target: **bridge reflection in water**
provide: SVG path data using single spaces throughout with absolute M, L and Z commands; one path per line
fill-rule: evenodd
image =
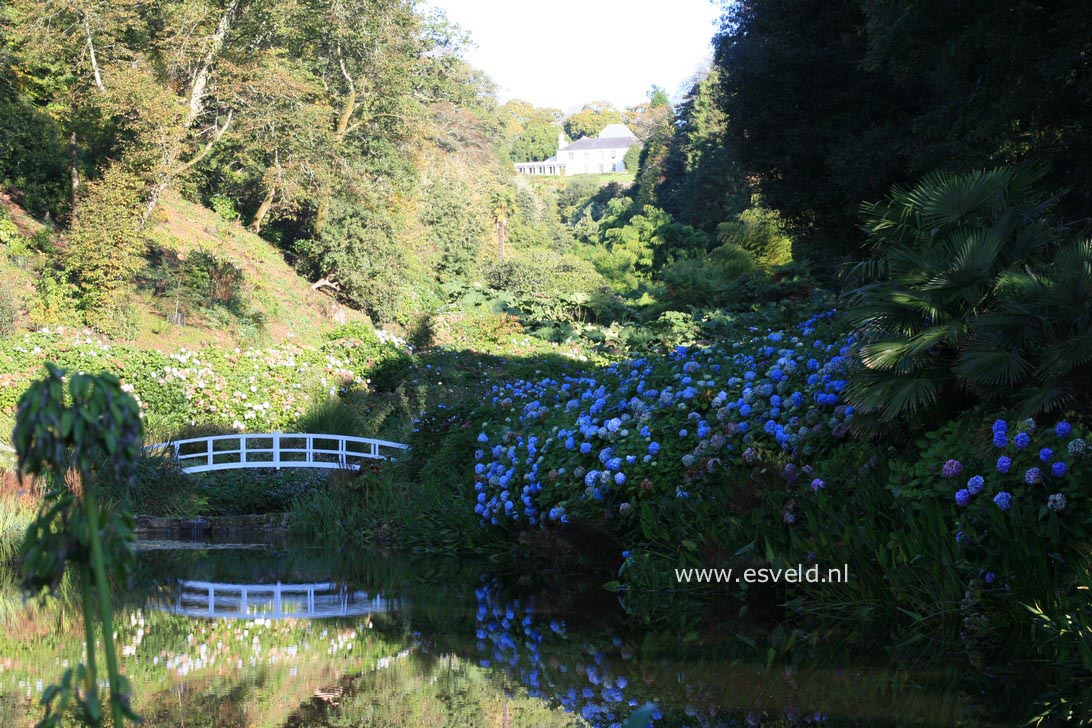
M 239 584 L 184 580 L 178 582 L 176 594 L 172 602 L 165 606 L 165 611 L 189 617 L 208 618 L 268 618 L 273 619 L 292 618 L 307 619 L 360 616 L 370 614 L 395 611 L 402 605 L 401 601 L 362 591 L 355 591 L 342 584 L 332 583 L 282 584 Z

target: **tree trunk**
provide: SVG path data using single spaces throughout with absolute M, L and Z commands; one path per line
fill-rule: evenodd
M 326 224 L 328 217 L 329 203 L 329 199 L 325 197 L 318 203 L 312 233 L 312 237 L 317 239 L 321 234 Z
M 213 64 L 221 50 L 240 0 L 229 0 L 209 42 L 209 46 L 200 64 L 195 72 L 191 88 L 186 119 L 178 134 L 165 149 L 164 169 L 151 189 L 144 213 L 141 218 L 141 224 L 149 220 L 163 193 L 168 187 L 172 178 L 188 169 L 205 157 L 227 129 L 231 122 L 232 116 L 230 112 L 224 125 L 217 129 L 209 143 L 191 160 L 177 168 L 172 168 L 180 154 L 187 131 L 200 114 Z
M 275 197 L 276 189 L 276 184 L 271 184 L 260 206 L 256 212 L 249 226 L 254 233 L 260 233 L 261 227 L 264 220 L 271 208 Z
M 199 67 L 195 72 L 191 88 L 186 124 L 188 128 L 201 113 L 204 98 L 213 63 L 223 47 L 226 34 L 230 28 L 239 0 L 229 0 L 219 21 L 212 37 L 207 51 Z
M 80 182 L 78 164 L 77 135 L 75 129 L 70 132 L 69 146 L 70 158 L 70 169 L 71 191 L 72 201 L 74 206 Z
M 89 21 L 87 15 L 83 13 L 82 18 L 87 42 L 87 46 L 95 83 L 99 92 L 104 92 L 105 88 L 102 79 L 93 42 Z

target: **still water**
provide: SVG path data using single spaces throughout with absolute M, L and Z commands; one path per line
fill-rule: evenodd
M 488 563 L 397 558 L 379 553 L 326 553 L 280 545 L 145 542 L 131 587 L 118 597 L 117 631 L 123 671 L 133 684 L 135 705 L 147 726 L 219 727 L 224 726 L 621 726 L 638 705 L 656 703 L 654 726 L 939 726 L 984 724 L 953 687 L 959 677 L 942 670 L 906 670 L 818 657 L 809 649 L 775 659 L 749 639 L 713 640 L 669 629 L 643 631 L 628 624 L 615 596 L 591 585 L 535 586 L 491 574 Z M 14 612 L 7 578 L 6 629 L 0 640 L 0 726 L 33 725 L 41 691 L 82 657 L 81 628 L 72 609 L 58 602 Z

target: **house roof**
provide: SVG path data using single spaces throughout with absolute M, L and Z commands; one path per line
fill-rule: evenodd
M 559 153 L 572 151 L 614 149 L 627 149 L 635 144 L 639 143 L 636 137 L 602 137 L 592 138 L 584 137 L 559 150 Z
M 598 135 L 599 138 L 610 138 L 629 137 L 636 138 L 632 131 L 624 123 L 608 124 Z

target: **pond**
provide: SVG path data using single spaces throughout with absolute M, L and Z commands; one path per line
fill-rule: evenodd
M 491 573 L 490 564 L 459 560 L 401 558 L 377 552 L 332 553 L 267 543 L 213 543 L 143 542 L 131 587 L 118 595 L 117 633 L 123 671 L 133 683 L 135 706 L 148 726 L 609 726 L 620 726 L 640 704 L 656 703 L 654 726 L 867 726 L 985 724 L 958 691 L 960 676 L 942 668 L 909 670 L 879 663 L 823 658 L 806 645 L 776 659 L 749 639 L 715 640 L 674 629 L 638 629 L 629 623 L 615 596 L 593 585 L 551 583 L 545 587 Z M 5 578 L 4 617 L 11 626 L 0 639 L 0 725 L 32 725 L 41 691 L 82 658 L 81 627 L 62 599 L 28 610 L 13 602 L 11 578 Z

